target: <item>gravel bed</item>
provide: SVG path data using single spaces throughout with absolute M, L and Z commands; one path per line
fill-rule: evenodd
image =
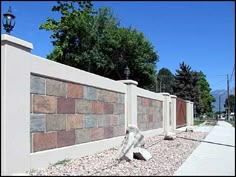
M 198 145 L 199 145 L 200 141 L 195 141 L 204 139 L 209 132 L 182 132 L 178 131 L 176 140 L 171 141 L 167 140 L 163 140 L 163 134 L 147 138 L 145 138 L 145 148 L 152 154 L 152 158 L 148 161 L 139 160 L 135 159 L 130 162 L 126 162 L 125 160 L 119 161 L 117 157 L 118 157 L 118 147 L 113 148 L 102 152 L 87 156 L 77 159 L 70 160 L 60 164 L 56 165 L 52 165 L 47 168 L 41 169 L 34 169 L 29 172 L 28 171 L 29 175 L 38 176 L 44 175 L 63 176 L 79 176 L 83 175 L 96 176 L 136 176 L 140 175 L 144 176 L 153 175 L 158 176 L 162 175 L 167 176 L 172 176 L 175 172 Z

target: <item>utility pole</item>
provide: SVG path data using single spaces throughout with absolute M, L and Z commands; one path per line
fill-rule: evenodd
M 227 99 L 228 97 L 227 102 L 227 109 L 226 107 L 227 111 L 227 120 L 229 120 L 229 107 L 230 109 L 229 100 L 229 82 L 228 73 L 227 75 Z
M 219 98 L 219 120 L 221 118 L 220 109 L 220 95 Z
M 159 84 L 160 88 L 160 93 L 163 91 L 161 90 L 162 84 L 162 78 L 160 76 L 160 86 Z

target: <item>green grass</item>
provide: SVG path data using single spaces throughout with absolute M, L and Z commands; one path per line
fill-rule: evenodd
M 66 159 L 59 161 L 54 164 L 50 164 L 50 166 L 62 165 L 66 165 L 66 163 L 67 163 L 72 159 Z
M 198 125 L 206 121 L 202 120 L 194 120 L 194 125 Z
M 225 121 L 229 123 L 234 127 L 235 127 L 235 120 L 230 120 L 232 121 Z

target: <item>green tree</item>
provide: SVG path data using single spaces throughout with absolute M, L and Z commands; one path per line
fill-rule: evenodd
M 160 69 L 160 70 L 157 75 L 157 90 L 160 92 L 167 92 L 171 94 L 173 94 L 173 91 L 175 82 L 175 78 L 174 76 L 169 69 L 165 68 L 164 68 Z
M 180 69 L 177 69 L 176 72 L 175 77 L 175 81 L 174 92 L 176 96 L 186 100 L 193 101 L 196 106 L 196 112 L 199 113 L 200 111 L 200 107 L 199 103 L 200 97 L 200 89 L 198 83 L 198 74 L 196 71 L 192 71 L 190 66 L 185 64 L 183 61 L 181 64 L 180 62 Z
M 116 80 L 124 79 L 124 69 L 127 64 L 131 71 L 130 78 L 139 82 L 139 86 L 145 88 L 151 88 L 155 83 L 156 72 L 155 67 L 158 60 L 158 56 L 150 42 L 144 37 L 143 33 L 139 32 L 135 29 L 127 28 L 121 28 L 119 25 L 119 20 L 114 17 L 110 8 L 100 8 L 97 12 L 93 8 L 91 1 L 58 1 L 57 5 L 53 6 L 52 10 L 60 13 L 61 17 L 58 21 L 49 17 L 45 23 L 41 24 L 40 28 L 49 31 L 53 31 L 51 37 L 54 48 L 52 52 L 46 57 L 49 59 L 90 72 Z
M 225 102 L 224 107 L 227 108 L 229 107 L 230 110 L 230 112 L 234 112 L 235 110 L 235 95 L 229 95 L 229 106 L 228 105 L 228 98 L 225 99 Z
M 199 107 L 200 111 L 200 114 L 211 112 L 212 112 L 212 108 L 211 103 L 215 101 L 214 97 L 210 94 L 211 89 L 209 84 L 207 80 L 206 79 L 206 75 L 201 71 L 199 72 L 198 73 L 198 79 L 199 77 L 198 83 L 200 90 L 200 98 L 199 103 L 200 109 Z

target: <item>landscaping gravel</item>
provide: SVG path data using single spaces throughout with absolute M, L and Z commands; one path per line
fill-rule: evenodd
M 96 176 L 136 176 L 140 175 L 144 176 L 151 175 L 159 176 L 161 175 L 168 176 L 172 176 L 175 172 L 198 145 L 201 142 L 197 140 L 203 140 L 208 133 L 209 132 L 186 132 L 178 131 L 176 139 L 171 141 L 169 140 L 163 140 L 164 137 L 163 134 L 147 138 L 145 138 L 145 148 L 152 154 L 152 158 L 148 161 L 139 160 L 135 159 L 129 163 L 124 160 L 120 161 L 118 159 L 118 147 L 117 147 L 98 153 L 80 158 L 67 161 L 67 160 L 61 162 L 61 164 L 55 165 L 51 165 L 50 167 L 42 169 L 34 169 L 29 172 L 29 175 L 36 175 L 43 176 L 47 175 L 60 176 L 79 176 L 83 175 Z

